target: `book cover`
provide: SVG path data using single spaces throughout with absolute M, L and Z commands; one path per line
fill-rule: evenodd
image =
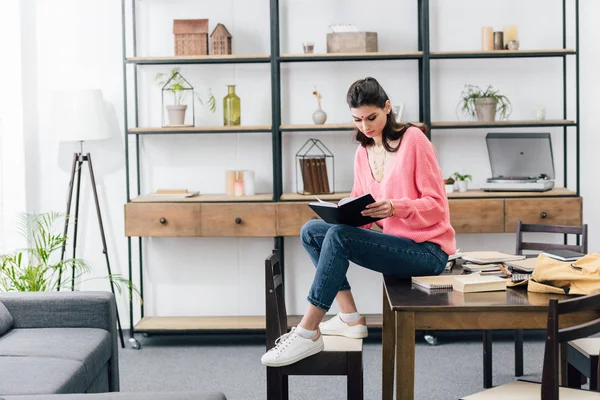
M 354 198 L 346 198 L 339 201 L 337 205 L 335 203 L 325 202 L 317 198 L 318 202 L 312 202 L 308 204 L 310 208 L 326 222 L 332 224 L 344 224 L 354 226 L 360 226 L 375 222 L 382 218 L 375 218 L 364 216 L 361 213 L 367 206 L 375 201 L 371 194 L 366 194 L 362 196 Z
M 513 261 L 508 261 L 504 262 L 504 265 L 510 267 L 513 271 L 527 273 L 532 273 L 536 267 L 537 261 L 537 257 L 532 257 L 521 260 Z
M 585 256 L 585 254 L 569 250 L 563 249 L 559 249 L 555 250 L 548 250 L 541 253 L 556 260 L 565 261 L 575 261 Z

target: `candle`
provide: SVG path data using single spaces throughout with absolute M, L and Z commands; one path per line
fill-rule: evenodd
M 244 195 L 244 182 L 245 181 L 237 179 L 239 180 L 235 180 L 234 185 L 234 196 L 239 197 Z
M 246 196 L 254 196 L 255 194 L 254 181 L 254 171 L 250 170 L 243 171 L 244 194 Z
M 504 27 L 504 47 L 507 48 L 508 44 L 509 41 L 513 40 L 518 41 L 518 26 L 516 25 L 509 25 Z
M 491 27 L 483 27 L 482 30 L 482 51 L 489 51 L 493 50 L 494 46 L 493 39 L 493 28 Z
M 230 196 L 234 196 L 234 184 L 236 177 L 236 171 L 232 170 L 228 170 L 230 171 L 226 171 L 226 194 Z

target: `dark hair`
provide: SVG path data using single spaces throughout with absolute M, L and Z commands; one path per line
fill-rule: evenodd
M 389 97 L 377 80 L 371 77 L 358 80 L 351 85 L 347 93 L 347 103 L 350 108 L 357 108 L 363 106 L 375 106 L 383 109 L 389 99 Z M 393 148 L 387 143 L 401 138 L 405 132 L 413 124 L 407 123 L 400 123 L 396 121 L 396 116 L 393 110 L 387 114 L 387 120 L 382 132 L 383 138 L 383 144 L 386 150 L 390 152 L 398 151 L 399 145 Z M 365 135 L 360 129 L 356 128 L 356 140 L 364 147 L 374 144 L 374 140 Z

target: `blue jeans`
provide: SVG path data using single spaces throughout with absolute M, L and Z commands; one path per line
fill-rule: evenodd
M 350 261 L 371 270 L 395 277 L 403 277 L 437 275 L 443 271 L 448 259 L 448 255 L 442 251 L 439 245 L 431 242 L 416 243 L 412 240 L 371 230 L 345 225 L 337 225 L 329 224 L 321 220 L 310 220 L 301 228 L 301 239 L 303 245 L 317 269 L 308 297 L 308 301 L 315 306 L 328 312 L 338 291 L 351 289 L 346 277 Z

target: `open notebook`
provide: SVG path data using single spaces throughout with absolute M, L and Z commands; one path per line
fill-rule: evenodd
M 412 277 L 412 283 L 418 286 L 428 289 L 453 289 L 453 282 L 455 275 L 440 275 L 438 276 L 430 276 Z

